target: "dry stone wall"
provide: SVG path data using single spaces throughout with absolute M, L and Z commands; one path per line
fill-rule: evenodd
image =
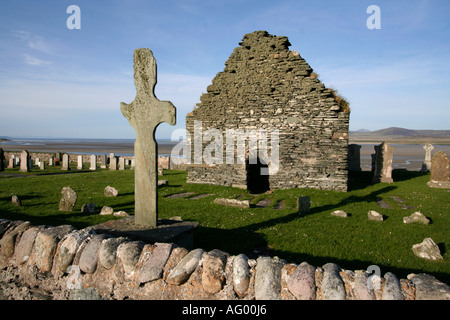
M 194 121 L 201 121 L 203 131 L 210 129 L 219 129 L 225 138 L 227 129 L 248 131 L 263 129 L 268 131 L 268 150 L 270 155 L 270 133 L 274 130 L 279 130 L 279 171 L 269 177 L 270 189 L 301 188 L 332 189 L 342 191 L 347 191 L 347 168 L 349 109 L 333 91 L 327 88 L 320 82 L 310 66 L 296 51 L 290 51 L 287 37 L 270 35 L 265 31 L 258 31 L 246 35 L 225 63 L 225 69 L 217 74 L 196 108 L 186 118 L 187 142 L 190 148 L 192 162 L 194 162 Z M 225 153 L 223 163 L 210 166 L 197 164 L 189 167 L 188 182 L 244 187 L 248 185 L 246 164 L 226 164 Z M 202 141 L 202 151 L 206 148 L 211 141 Z M 227 143 L 224 137 L 224 151 Z
M 169 300 L 177 299 L 260 300 L 326 300 L 330 299 L 351 300 L 418 300 L 427 299 L 450 300 L 450 287 L 428 274 L 409 275 L 407 279 L 399 279 L 389 271 L 382 277 L 360 270 L 345 270 L 332 262 L 320 267 L 315 267 L 305 262 L 298 264 L 289 263 L 276 257 L 260 256 L 252 260 L 243 254 L 233 256 L 217 249 L 207 252 L 200 248 L 191 250 L 168 243 L 150 243 L 95 233 L 92 228 L 78 230 L 68 225 L 56 226 L 33 226 L 29 222 L 0 219 L 0 299 L 87 299 L 91 300 L 98 299 L 146 299 Z

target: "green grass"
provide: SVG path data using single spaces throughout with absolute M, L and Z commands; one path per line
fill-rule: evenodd
M 393 170 L 394 183 L 370 184 L 370 172 L 363 172 L 351 176 L 350 189 L 347 193 L 309 189 L 275 190 L 272 194 L 251 195 L 248 191 L 227 187 L 192 184 L 186 184 L 186 173 L 181 171 L 166 171 L 162 179 L 169 180 L 169 186 L 159 188 L 159 218 L 181 217 L 185 220 L 197 221 L 201 224 L 194 234 L 195 246 L 206 250 L 220 249 L 232 254 L 244 253 L 250 255 L 254 248 L 268 248 L 268 252 L 294 263 L 305 261 L 317 266 L 333 261 L 346 269 L 366 269 L 371 264 L 379 265 L 383 274 L 390 271 L 403 278 L 410 273 L 429 273 L 450 284 L 450 256 L 448 252 L 450 245 L 450 190 L 429 188 L 426 183 L 429 179 L 429 175 L 401 170 Z M 115 211 L 124 210 L 130 214 L 134 214 L 134 171 L 112 171 L 101 169 L 94 172 L 72 169 L 70 173 L 62 174 L 61 169 L 48 167 L 44 172 L 34 168 L 31 173 L 23 174 L 16 169 L 6 169 L 5 175 L 0 175 L 0 217 L 12 220 L 27 220 L 33 223 L 50 225 L 71 224 L 79 228 L 103 222 L 113 218 L 98 215 L 101 207 L 107 205 L 113 207 Z M 430 237 L 438 244 L 445 261 L 428 261 L 416 257 L 411 250 L 412 245 L 423 241 L 425 237 Z M 218 197 L 235 198 L 242 195 L 254 205 L 261 199 L 273 199 L 268 208 L 241 209 L 217 205 L 212 202 Z M 57 210 L 63 186 L 71 186 L 78 194 L 78 199 L 74 212 L 61 212 Z M 433 222 L 428 225 L 414 224 L 405 225 L 402 218 L 416 211 L 420 211 Z M 301 195 L 311 197 L 311 212 L 304 216 L 299 216 L 296 209 L 296 199 Z M 165 196 L 183 192 L 191 192 L 210 195 L 196 200 L 186 198 L 170 199 Z M 88 215 L 80 213 L 81 206 L 88 202 L 96 203 L 98 214 Z M 368 221 L 367 214 L 368 210 L 376 210 L 385 216 L 385 222 Z M 103 195 L 103 189 L 108 185 L 118 188 L 120 195 L 116 198 L 108 198 Z M 331 216 L 331 212 L 338 209 L 346 211 L 350 217 L 344 218 Z M 12 194 L 17 194 L 22 201 L 22 207 L 14 207 L 11 203 Z M 404 209 L 394 200 L 394 196 L 402 198 L 405 204 L 414 208 Z M 381 199 L 390 204 L 391 209 L 381 209 L 376 202 Z M 273 208 L 277 201 L 285 202 L 284 208 L 277 210 Z

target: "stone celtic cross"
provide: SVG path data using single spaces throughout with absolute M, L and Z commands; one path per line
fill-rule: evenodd
M 157 82 L 157 70 L 156 61 L 151 50 L 143 48 L 141 49 L 136 49 L 134 53 L 134 78 L 136 90 L 136 95 L 135 99 L 132 103 L 128 104 L 121 102 L 121 112 L 125 116 L 136 131 L 136 138 L 134 146 L 135 166 L 135 224 L 144 225 L 150 227 L 156 227 L 158 219 L 158 196 L 157 185 L 158 181 L 157 162 L 158 157 L 157 150 L 157 145 L 154 135 L 157 127 L 161 122 L 166 122 L 174 126 L 176 122 L 176 109 L 172 103 L 168 101 L 161 101 L 157 99 L 154 93 L 154 88 Z

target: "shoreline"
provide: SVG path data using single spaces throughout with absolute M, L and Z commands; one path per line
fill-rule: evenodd
M 76 140 L 74 143 L 68 142 L 63 142 L 65 143 L 47 141 L 41 144 L 6 144 L 0 143 L 0 147 L 6 152 L 21 152 L 22 150 L 26 150 L 30 152 L 41 153 L 56 153 L 54 152 L 85 154 L 93 154 L 97 155 L 114 153 L 117 155 L 121 155 L 134 156 L 134 142 L 117 142 L 113 143 L 109 142 L 92 142 Z M 158 154 L 171 154 L 172 148 L 179 142 L 165 141 L 158 143 Z
M 0 143 L 0 147 L 6 152 L 20 152 L 25 149 L 30 152 L 39 153 L 52 153 L 59 152 L 73 154 L 93 154 L 97 155 L 113 153 L 118 156 L 134 156 L 134 140 L 85 140 L 58 140 L 54 141 L 42 139 L 31 139 L 15 140 L 11 139 L 8 143 Z M 402 143 L 397 144 L 388 142 L 394 147 L 393 169 L 400 169 L 402 168 L 413 171 L 417 171 L 421 169 L 425 157 L 424 144 Z M 348 144 L 357 144 L 361 145 L 360 156 L 361 169 L 364 171 L 371 170 L 371 156 L 374 152 L 374 146 L 380 143 L 360 142 L 358 143 L 351 140 Z M 180 141 L 158 141 L 158 156 L 167 156 L 171 155 L 172 150 Z M 432 156 L 439 151 L 443 151 L 450 157 L 450 145 L 443 145 L 435 144 L 432 152 Z M 21 144 L 15 142 L 19 140 Z M 8 144 L 12 142 L 16 144 Z

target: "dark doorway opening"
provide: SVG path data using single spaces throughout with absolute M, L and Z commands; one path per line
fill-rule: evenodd
M 270 190 L 268 170 L 268 165 L 257 158 L 255 162 L 254 158 L 253 161 L 247 160 L 247 188 L 250 192 L 255 193 L 262 193 Z

